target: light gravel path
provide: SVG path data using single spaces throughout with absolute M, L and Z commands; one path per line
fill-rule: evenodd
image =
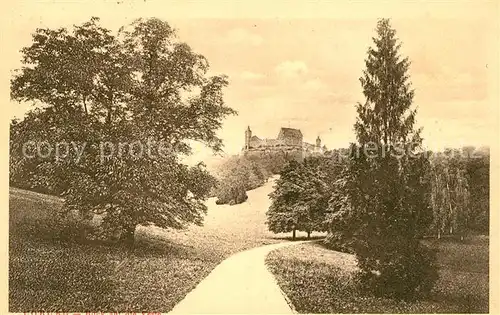
M 268 253 L 276 249 L 305 242 L 303 241 L 287 242 L 263 246 L 240 252 L 231 256 L 222 262 L 181 301 L 176 305 L 170 313 L 175 314 L 269 314 L 292 314 L 293 312 L 286 300 L 274 277 L 265 265 L 265 260 Z

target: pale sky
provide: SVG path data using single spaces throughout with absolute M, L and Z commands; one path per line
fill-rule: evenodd
M 451 2 L 383 2 L 377 6 L 364 2 L 271 2 L 273 6 L 263 1 L 156 2 L 154 1 L 98 1 L 50 2 L 20 1 L 9 5 L 2 21 L 2 70 L 10 71 L 21 66 L 19 49 L 30 44 L 31 34 L 37 27 L 67 27 L 84 22 L 92 16 L 99 16 L 103 25 L 115 31 L 136 18 L 154 16 L 165 20 L 178 30 L 179 38 L 208 59 L 211 73 L 229 75 L 230 85 L 224 92 L 227 104 L 238 111 L 240 115 L 228 118 L 219 134 L 224 140 L 226 153 L 233 154 L 241 150 L 247 125 L 260 137 L 276 137 L 281 126 L 301 129 L 305 140 L 312 143 L 318 134 L 329 148 L 344 147 L 354 140 L 355 103 L 363 101 L 359 79 L 364 68 L 364 60 L 378 18 L 389 17 L 402 43 L 401 54 L 411 59 L 410 75 L 415 91 L 414 105 L 418 106 L 417 125 L 423 127 L 424 145 L 434 149 L 467 145 L 491 145 L 498 140 L 498 9 L 496 1 Z M 9 86 L 7 77 L 0 90 L 6 97 L 9 104 L 10 117 L 23 115 L 27 107 L 8 100 Z M 196 146 L 197 154 L 195 158 L 202 158 L 207 152 L 200 146 Z

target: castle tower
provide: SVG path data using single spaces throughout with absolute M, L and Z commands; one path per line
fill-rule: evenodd
M 321 140 L 319 136 L 318 136 L 316 140 L 316 147 L 319 148 L 321 147 Z
M 252 132 L 249 126 L 248 126 L 246 131 L 245 132 L 245 150 L 249 149 L 250 147 L 250 140 L 252 136 Z

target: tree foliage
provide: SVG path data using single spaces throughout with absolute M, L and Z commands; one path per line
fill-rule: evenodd
M 457 232 L 464 234 L 469 216 L 468 210 L 470 205 L 470 197 L 469 188 L 464 162 L 451 152 L 453 156 L 449 158 L 437 156 L 433 159 L 431 176 L 433 181 L 431 199 L 434 215 L 433 229 L 438 237 L 445 233 L 453 234 Z
M 430 175 L 432 184 L 431 201 L 433 212 L 433 223 L 429 232 L 439 238 L 443 235 L 458 235 L 462 238 L 469 232 L 487 232 L 489 227 L 489 154 L 469 147 L 460 149 L 448 149 L 443 152 L 436 152 L 432 153 Z
M 264 184 L 268 177 L 256 162 L 248 159 L 243 156 L 231 156 L 222 163 L 217 169 L 215 173 L 217 180 L 217 185 L 215 189 L 215 195 L 217 199 L 216 204 L 227 204 L 232 205 L 241 203 L 247 200 L 248 197 L 246 191 L 256 188 Z
M 17 71 L 11 82 L 11 97 L 18 101 L 30 101 L 40 105 L 38 109 L 31 111 L 24 120 L 11 124 L 11 167 L 15 170 L 12 178 L 14 182 L 24 175 L 37 187 L 55 185 L 58 181 L 63 185 L 54 191 L 64 194 L 67 210 L 77 210 L 86 218 L 100 213 L 104 217 L 102 233 L 107 234 L 120 230 L 123 239 L 131 241 L 137 224 L 153 224 L 163 227 L 180 228 L 191 222 L 201 224 L 206 209 L 203 201 L 207 196 L 214 181 L 202 164 L 190 168 L 180 162 L 179 155 L 192 153 L 188 141 L 199 141 L 216 151 L 221 151 L 223 141 L 215 134 L 221 126 L 223 118 L 236 112 L 224 104 L 222 90 L 228 83 L 225 76 L 207 76 L 208 61 L 177 38 L 175 32 L 168 23 L 157 19 L 140 19 L 122 28 L 116 35 L 99 25 L 99 18 L 93 19 L 72 29 L 36 29 L 31 46 L 23 48 L 23 67 Z M 30 159 L 18 151 L 27 140 L 85 144 L 84 155 L 77 159 L 74 147 L 63 160 L 56 157 Z M 124 151 L 116 152 L 118 144 L 129 144 Z M 146 143 L 149 149 L 145 152 Z
M 416 110 L 412 107 L 413 93 L 407 72 L 410 64 L 407 58 L 401 58 L 399 54 L 400 45 L 388 20 L 382 18 L 376 26 L 377 37 L 373 39 L 374 46 L 368 50 L 368 56 L 365 61 L 366 67 L 360 80 L 366 101 L 357 105 L 358 116 L 355 126 L 358 143 L 352 147 L 351 154 L 343 171 L 343 175 L 335 184 L 337 189 L 329 203 L 328 221 L 331 234 L 336 233 L 338 237 L 330 237 L 331 241 L 347 237 L 353 239 L 353 247 L 360 269 L 359 277 L 361 285 L 375 294 L 403 298 L 412 298 L 429 293 L 437 277 L 433 253 L 421 245 L 419 240 L 432 220 L 432 209 L 429 203 L 430 182 L 428 176 L 429 162 L 426 156 L 417 153 L 421 146 L 420 129 L 414 129 Z
M 314 231 L 324 231 L 324 213 L 329 197 L 326 173 L 322 168 L 321 159 L 315 158 L 306 158 L 302 163 L 292 160 L 287 163 L 281 173 L 270 196 L 272 203 L 266 214 L 267 216 L 267 223 L 269 230 L 275 233 L 292 232 L 295 239 L 295 231 L 305 231 L 309 234 Z
M 471 150 L 471 154 L 467 154 L 468 157 L 466 167 L 467 175 L 469 186 L 470 208 L 470 217 L 468 227 L 472 230 L 478 232 L 485 233 L 489 233 L 490 201 L 490 155 L 489 148 L 479 148 Z
M 283 152 L 267 152 L 262 154 L 247 154 L 229 157 L 222 162 L 215 171 L 215 176 L 217 179 L 217 185 L 214 190 L 213 194 L 217 197 L 217 204 L 228 204 L 232 205 L 241 203 L 247 200 L 248 197 L 246 191 L 254 189 L 261 186 L 272 176 L 280 173 L 287 161 Z

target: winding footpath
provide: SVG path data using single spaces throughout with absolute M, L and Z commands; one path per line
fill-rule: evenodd
M 276 249 L 291 245 L 305 243 L 301 242 L 286 242 L 258 247 L 234 254 L 222 262 L 181 301 L 172 309 L 171 314 L 211 314 L 215 313 L 222 314 L 292 314 L 293 310 L 288 304 L 272 273 L 266 268 L 265 261 L 267 254 Z

